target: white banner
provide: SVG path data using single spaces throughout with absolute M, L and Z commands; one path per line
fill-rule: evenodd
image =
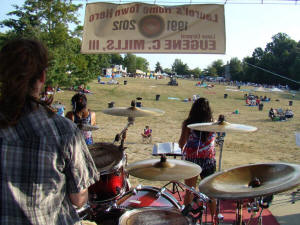
M 142 3 L 116 4 L 99 2 L 86 4 L 84 28 L 81 52 L 90 54 L 101 53 L 194 53 L 201 54 L 205 53 L 214 54 L 224 54 L 226 47 L 225 29 L 224 6 L 215 4 L 197 5 L 163 6 Z

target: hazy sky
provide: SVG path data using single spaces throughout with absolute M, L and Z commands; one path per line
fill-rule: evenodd
M 197 67 L 204 69 L 215 60 L 220 59 L 225 63 L 233 57 L 237 57 L 242 60 L 246 56 L 250 56 L 256 47 L 261 47 L 264 49 L 267 43 L 272 41 L 271 37 L 280 32 L 285 33 L 298 42 L 300 39 L 300 3 L 296 4 L 225 4 L 226 41 L 226 54 L 222 55 L 204 54 L 206 55 L 196 54 L 136 54 L 139 56 L 146 58 L 150 65 L 150 69 L 154 69 L 156 63 L 159 62 L 163 68 L 171 68 L 172 65 L 175 59 L 180 59 L 189 66 L 190 70 Z M 7 18 L 6 14 L 12 10 L 11 4 L 23 5 L 24 0 L 1 0 L 0 15 L 0 20 Z M 74 0 L 73 3 L 78 4 L 84 4 L 80 12 L 80 19 L 83 25 L 84 16 L 85 0 Z M 168 2 L 178 2 L 181 4 L 188 4 L 192 1 L 175 0 L 171 0 Z M 156 3 L 163 5 L 168 5 L 163 3 L 157 1 Z M 253 0 L 251 1 L 262 2 L 258 0 Z M 98 2 L 89 0 L 88 2 Z M 213 4 L 217 1 L 212 0 Z M 0 31 L 4 31 L 1 27 Z M 226 1 L 228 2 L 235 2 L 234 1 Z M 146 1 L 145 2 L 150 3 L 150 1 Z M 206 3 L 211 1 L 207 0 Z M 194 0 L 192 3 L 196 3 Z

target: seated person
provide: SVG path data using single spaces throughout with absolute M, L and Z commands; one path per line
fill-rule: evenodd
M 285 117 L 288 118 L 293 118 L 294 113 L 291 111 L 293 110 L 287 109 L 285 113 Z
M 146 138 L 151 137 L 152 131 L 149 127 L 150 126 L 145 126 L 144 133 L 140 134 L 144 137 L 142 138 Z
M 275 116 L 275 113 L 272 107 L 269 111 L 269 116 L 272 120 Z

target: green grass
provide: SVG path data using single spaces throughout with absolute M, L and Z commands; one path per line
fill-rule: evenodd
M 137 97 L 143 97 L 142 104 L 145 107 L 157 108 L 165 111 L 165 115 L 158 117 L 151 117 L 137 118 L 133 126 L 128 129 L 127 138 L 125 144 L 128 157 L 128 163 L 156 157 L 151 156 L 153 143 L 178 141 L 181 130 L 181 123 L 187 116 L 192 103 L 175 100 L 169 100 L 168 97 L 174 97 L 182 99 L 191 98 L 196 94 L 209 99 L 215 120 L 219 114 L 224 114 L 228 122 L 250 125 L 257 127 L 258 131 L 254 133 L 241 133 L 235 134 L 229 133 L 226 135 L 223 149 L 222 168 L 226 169 L 250 163 L 283 161 L 281 162 L 300 163 L 300 147 L 295 145 L 295 132 L 300 130 L 300 93 L 296 94 L 294 99 L 292 95 L 284 93 L 273 93 L 269 94 L 261 93 L 254 94 L 271 97 L 271 102 L 264 103 L 263 111 L 259 111 L 257 107 L 251 107 L 245 106 L 244 96 L 245 92 L 234 92 L 226 91 L 226 86 L 222 85 L 216 85 L 211 89 L 196 87 L 196 81 L 186 80 L 178 80 L 180 86 L 168 86 L 169 79 L 161 80 L 157 80 L 136 78 L 119 78 L 119 85 L 106 85 L 98 84 L 96 80 L 89 84 L 93 93 L 87 95 L 89 108 L 96 112 L 97 120 L 97 125 L 101 128 L 92 134 L 96 142 L 112 142 L 115 135 L 121 131 L 127 123 L 127 117 L 118 117 L 104 114 L 100 111 L 108 107 L 108 102 L 115 101 L 115 107 L 123 107 L 130 106 L 130 102 Z M 285 122 L 272 122 L 268 117 L 268 111 L 271 107 L 276 108 L 291 108 L 295 114 L 293 119 Z M 55 100 L 61 101 L 66 107 L 67 111 L 71 109 L 70 100 L 75 92 L 66 90 L 62 93 L 55 94 Z M 153 140 L 152 144 L 143 144 L 140 133 L 142 132 L 145 125 L 149 125 L 153 131 Z M 156 186 L 161 186 L 168 182 L 156 182 L 139 179 L 130 176 L 130 181 L 134 187 L 138 184 Z M 160 93 L 160 100 L 156 101 L 155 96 Z M 224 93 L 228 93 L 228 98 L 224 100 Z M 243 89 L 253 89 L 253 87 L 240 87 Z M 238 109 L 240 114 L 231 114 Z M 124 80 L 128 81 L 127 85 L 123 85 Z M 292 100 L 293 106 L 287 104 Z M 108 79 L 103 79 L 103 81 L 108 81 Z

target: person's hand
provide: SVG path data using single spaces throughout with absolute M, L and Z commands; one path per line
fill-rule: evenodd
M 54 96 L 52 95 L 44 101 L 46 105 L 51 105 L 54 99 Z

